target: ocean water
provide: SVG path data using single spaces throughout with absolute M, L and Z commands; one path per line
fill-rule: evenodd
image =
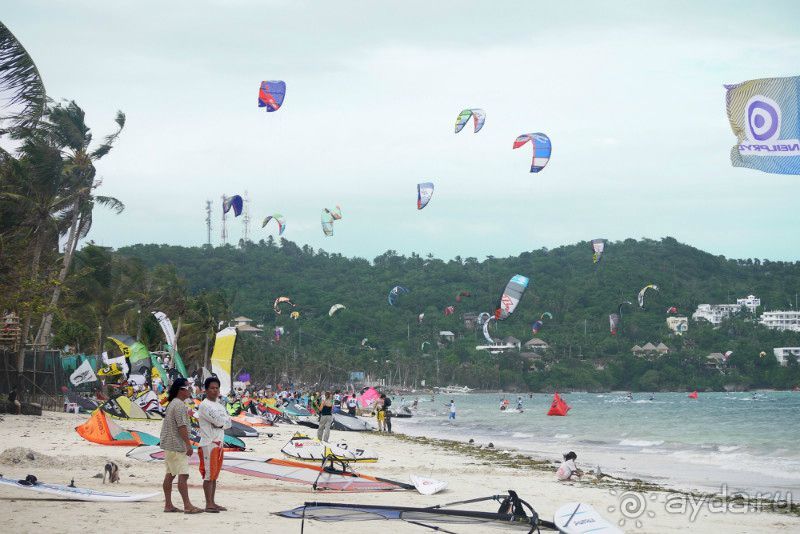
M 518 394 L 491 393 L 462 395 L 405 397 L 402 402 L 409 404 L 419 397 L 418 410 L 413 418 L 393 420 L 395 430 L 409 434 L 467 441 L 471 438 L 482 446 L 492 442 L 496 449 L 516 449 L 540 458 L 560 461 L 562 453 L 572 450 L 578 453 L 578 467 L 592 469 L 598 466 L 606 473 L 629 478 L 639 478 L 675 488 L 730 493 L 737 491 L 753 496 L 757 494 L 791 493 L 800 499 L 800 393 L 782 392 L 736 393 L 700 393 L 698 400 L 689 399 L 686 393 L 656 393 L 652 402 L 649 394 L 639 393 L 631 401 L 621 392 L 604 394 L 576 393 L 561 395 L 572 408 L 567 417 L 547 417 L 553 395 L 539 394 L 523 396 L 524 413 L 515 411 Z M 447 420 L 450 399 L 456 401 L 457 417 L 454 422 Z M 500 411 L 499 406 L 503 397 L 510 401 L 510 411 Z

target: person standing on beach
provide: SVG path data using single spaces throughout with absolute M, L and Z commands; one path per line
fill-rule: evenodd
M 384 415 L 384 427 L 387 433 L 392 433 L 391 420 L 392 413 L 389 409 L 392 403 L 391 399 L 384 394 L 381 394 L 382 407 Z
M 206 503 L 205 512 L 217 513 L 228 509 L 217 504 L 215 500 L 217 481 L 223 462 L 224 431 L 231 427 L 231 419 L 225 407 L 218 403 L 220 383 L 218 378 L 213 376 L 206 379 L 204 386 L 206 397 L 201 403 L 196 414 L 199 424 L 199 449 L 200 463 L 199 468 L 203 483 L 203 487 Z
M 455 420 L 456 418 L 456 408 L 454 400 L 451 399 L 449 407 L 449 419 L 451 420 Z
M 375 403 L 376 417 L 377 421 L 378 431 L 381 432 L 385 430 L 385 415 L 383 403 L 384 401 L 385 395 L 381 393 L 381 396 L 377 399 Z
M 327 442 L 329 438 L 330 430 L 333 420 L 332 415 L 332 401 L 330 392 L 326 392 L 319 405 L 318 412 L 320 417 L 317 435 L 318 440 L 325 442 Z
M 355 394 L 354 394 L 349 397 L 349 398 L 347 402 L 348 411 L 350 416 L 356 416 L 357 410 L 357 406 L 358 402 L 355 396 Z
M 191 395 L 189 383 L 185 378 L 178 378 L 171 385 L 168 396 L 169 404 L 166 410 L 160 436 L 160 446 L 165 452 L 165 459 L 166 473 L 162 485 L 165 497 L 165 512 L 178 512 L 179 510 L 173 505 L 171 493 L 174 478 L 178 475 L 178 489 L 183 501 L 184 513 L 189 514 L 202 513 L 202 509 L 196 507 L 191 503 L 188 492 L 188 480 L 189 474 L 188 459 L 193 453 L 192 445 L 189 436 L 189 420 L 188 411 L 185 401 Z

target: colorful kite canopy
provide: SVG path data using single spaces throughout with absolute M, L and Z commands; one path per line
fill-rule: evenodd
M 420 313 L 418 316 L 418 323 L 421 325 L 424 319 L 425 315 L 424 313 Z
M 300 317 L 300 313 L 297 311 L 293 311 L 292 313 L 291 311 L 290 317 L 291 319 L 296 320 Z
M 483 334 L 488 343 L 493 344 L 494 340 L 489 333 L 489 323 L 495 319 L 495 317 L 490 315 L 482 324 Z
M 342 213 L 340 205 L 336 205 L 334 209 L 330 210 L 326 209 L 334 220 L 338 220 L 342 219 Z
M 605 239 L 592 239 L 591 244 L 594 252 L 593 255 L 593 263 L 598 263 L 604 250 L 605 243 Z
M 458 115 L 455 126 L 455 134 L 459 133 L 464 127 L 471 116 L 474 121 L 474 133 L 478 133 L 483 126 L 485 121 L 485 112 L 481 109 L 473 108 L 475 109 L 465 109 Z
M 285 219 L 282 214 L 276 213 L 275 214 L 268 216 L 263 220 L 262 224 L 262 228 L 266 227 L 269 222 L 273 220 L 277 223 L 279 231 L 279 235 L 283 235 L 285 228 L 286 224 L 285 223 Z
M 648 284 L 639 291 L 638 296 L 638 303 L 640 308 L 644 308 L 644 300 L 646 292 L 649 289 L 653 290 L 657 292 L 659 291 L 658 286 L 653 284 Z
M 284 100 L 286 91 L 286 84 L 282 81 L 279 80 L 275 81 L 262 81 L 259 92 L 258 103 L 258 107 L 266 107 L 268 112 L 273 112 L 278 110 L 281 106 Z
M 331 317 L 338 311 L 346 308 L 344 305 L 340 304 L 333 304 L 329 310 L 329 317 Z
M 678 312 L 678 311 L 677 307 L 673 306 L 672 306 L 668 308 L 667 307 L 666 313 L 669 314 L 677 314 Z
M 495 313 L 495 318 L 499 320 L 504 320 L 513 313 L 529 283 L 529 278 L 518 274 L 510 279 L 502 295 Z
M 551 142 L 548 136 L 542 133 L 530 133 L 524 134 L 517 137 L 513 145 L 513 150 L 521 147 L 530 141 L 533 148 L 533 154 L 530 172 L 537 173 L 543 169 L 549 161 L 551 154 Z
M 444 310 L 444 316 L 449 316 L 454 314 L 455 308 L 454 306 L 447 306 Z
M 538 333 L 543 326 L 543 321 L 539 320 L 536 320 L 531 326 L 532 334 L 534 335 L 538 334 Z
M 430 182 L 423 183 L 419 183 L 417 186 L 418 196 L 417 206 L 418 210 L 425 208 L 430 201 L 432 197 L 434 190 L 434 184 Z
M 393 306 L 394 306 L 398 299 L 401 294 L 405 294 L 410 292 L 410 290 L 404 287 L 400 286 L 394 286 L 390 291 L 388 295 L 388 303 Z
M 223 213 L 228 213 L 232 208 L 236 217 L 242 214 L 243 206 L 243 198 L 239 195 L 234 195 L 231 197 L 223 197 Z
M 610 331 L 611 335 L 616 335 L 620 321 L 620 317 L 617 313 L 613 313 L 609 315 Z
M 333 227 L 334 219 L 328 209 L 323 209 L 321 213 L 321 225 L 323 233 L 327 236 L 332 236 L 334 232 L 333 231 Z
M 483 312 L 478 315 L 477 320 L 478 324 L 482 326 L 483 325 L 493 316 L 487 312 Z
M 281 314 L 282 311 L 280 305 L 285 303 L 291 305 L 291 307 L 295 307 L 295 305 L 290 298 L 285 296 L 282 296 L 277 298 L 274 302 L 273 308 L 276 314 Z

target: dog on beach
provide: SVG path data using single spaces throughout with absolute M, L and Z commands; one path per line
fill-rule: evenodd
M 119 468 L 117 464 L 113 462 L 109 462 L 105 464 L 103 479 L 103 483 L 105 484 L 107 479 L 109 480 L 109 483 L 119 482 Z

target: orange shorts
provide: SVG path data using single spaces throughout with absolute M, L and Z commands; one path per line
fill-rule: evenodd
M 199 469 L 201 476 L 204 481 L 217 481 L 223 462 L 223 448 L 219 445 L 215 443 L 209 446 L 199 447 Z

